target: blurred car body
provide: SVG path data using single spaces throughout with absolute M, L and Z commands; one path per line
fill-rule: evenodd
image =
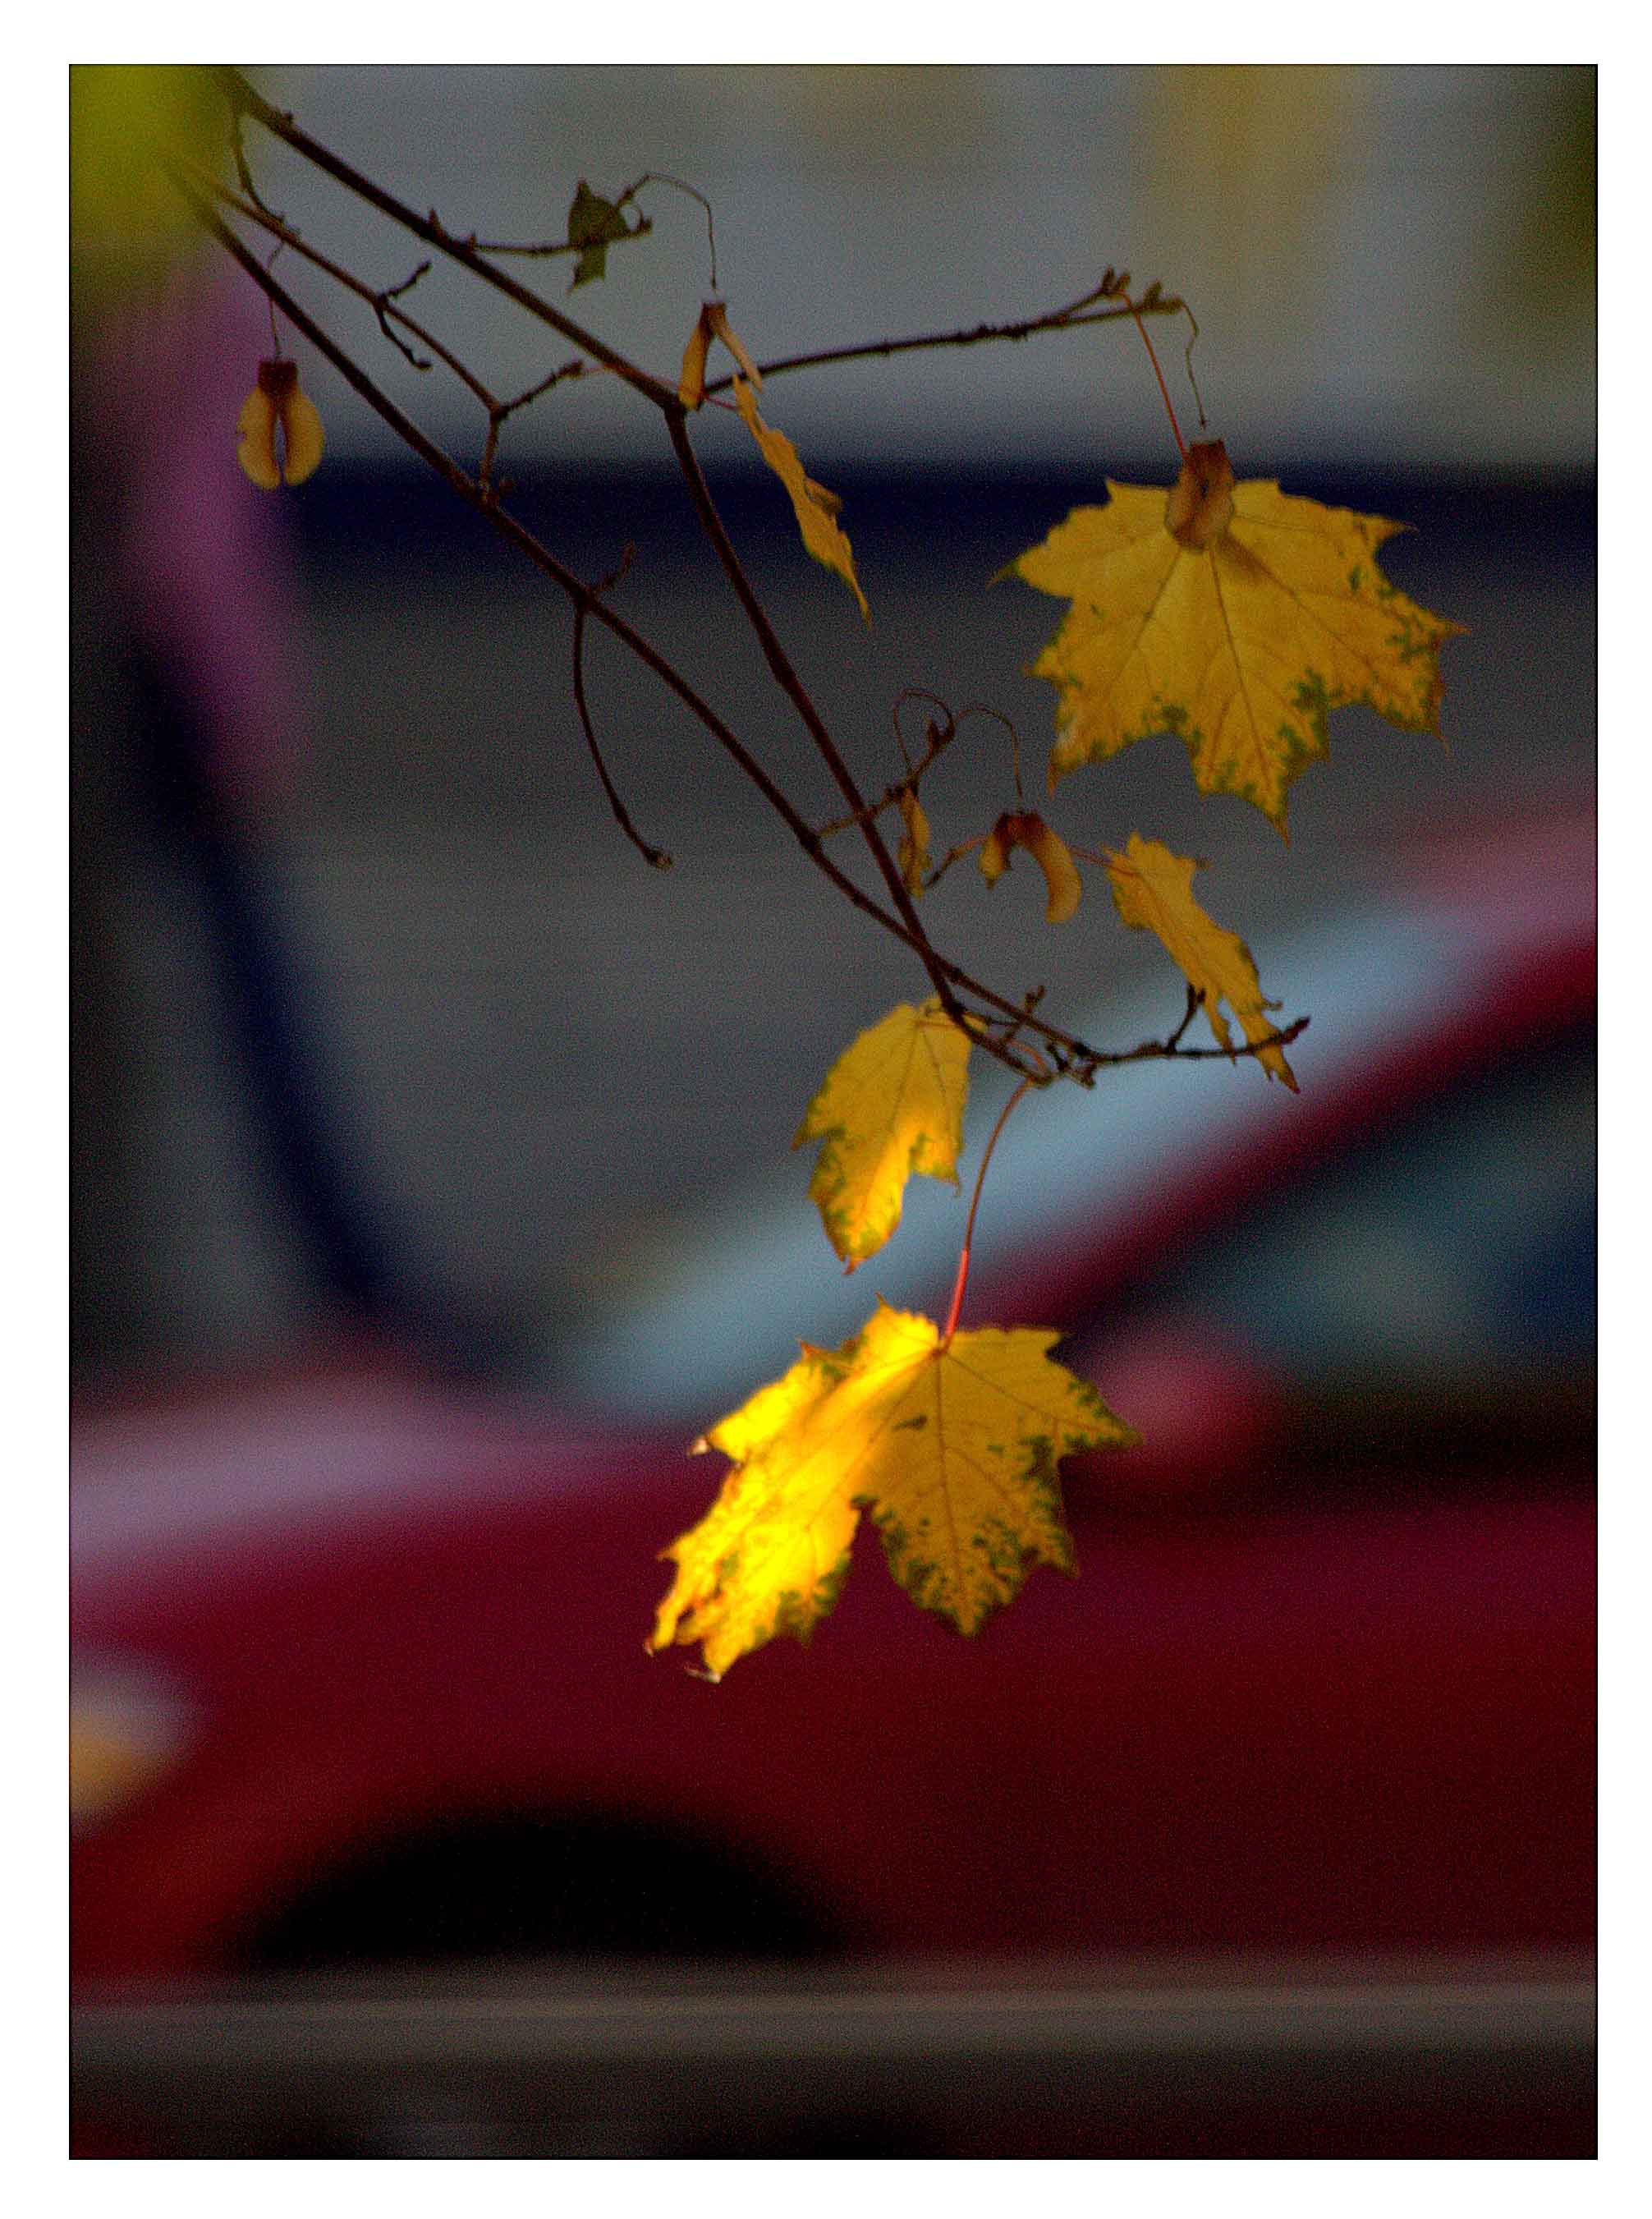
M 1446 850 L 1385 901 L 1338 915 L 1263 974 L 1312 1014 L 1295 1101 L 1250 1070 L 1140 1068 L 1115 1074 L 1105 1108 L 1076 1097 L 1005 1145 L 984 1213 L 971 1315 L 1063 1327 L 1065 1359 L 1144 1433 L 1140 1451 L 1070 1461 L 1065 1486 L 1082 1577 L 1040 1577 L 972 1643 L 926 1619 L 893 1586 L 863 1529 L 853 1576 L 808 1651 L 779 1640 L 713 1688 L 641 1645 L 666 1577 L 654 1552 L 702 1514 L 715 1477 L 684 1444 L 810 1339 L 842 1339 L 871 1308 L 873 1288 L 838 1278 L 799 1200 L 744 1213 L 564 1356 L 557 1407 L 445 1389 L 384 1364 L 110 1403 L 76 1413 L 74 1638 L 105 1785 L 74 1840 L 74 1967 L 82 1983 L 248 1970 L 573 1955 L 705 1957 L 1580 1952 L 1593 1941 L 1593 932 L 1591 835 L 1576 825 Z M 959 1228 L 915 1196 L 881 1291 L 935 1290 Z M 142 1684 L 135 1712 L 172 1721 L 160 1755 L 120 1765 L 119 1689 Z

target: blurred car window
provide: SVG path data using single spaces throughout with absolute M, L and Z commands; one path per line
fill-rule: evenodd
M 1594 1049 L 1592 1027 L 1583 1027 L 1453 1085 L 1407 1116 L 1291 1180 L 1214 1239 L 1202 1234 L 1135 1291 L 1127 1313 L 1183 1315 L 1218 1332 L 1240 1352 L 1305 1386 L 1360 1381 L 1389 1387 L 1518 1380 L 1587 1368 L 1593 1361 L 1595 1324 Z

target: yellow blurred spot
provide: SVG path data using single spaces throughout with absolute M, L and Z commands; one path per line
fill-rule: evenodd
M 167 158 L 216 171 L 227 140 L 227 111 L 207 71 L 195 66 L 78 65 L 71 69 L 71 236 L 73 277 L 77 291 L 96 295 L 157 290 L 178 259 L 201 245 L 201 234 L 161 166 Z
M 171 1691 L 140 1676 L 94 1674 L 71 1690 L 70 1726 L 70 1796 L 71 1821 L 78 1827 L 96 1824 L 124 1808 L 178 1761 L 189 1737 L 189 1715 Z

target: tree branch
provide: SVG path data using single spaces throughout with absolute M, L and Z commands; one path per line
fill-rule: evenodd
M 701 522 L 754 631 L 778 685 L 792 702 L 832 778 L 847 801 L 911 942 L 923 962 L 947 1014 L 957 1022 L 963 1015 L 946 967 L 930 944 L 897 863 L 867 811 L 865 799 L 784 649 L 745 572 L 714 503 L 687 433 L 686 412 L 680 401 L 666 415 L 673 444 Z
M 237 161 L 246 201 L 169 165 L 168 175 L 198 222 L 400 439 L 568 596 L 575 612 L 574 693 L 587 740 L 620 826 L 651 861 L 665 860 L 636 834 L 603 766 L 583 690 L 584 624 L 593 618 L 652 671 L 726 752 L 787 827 L 811 862 L 848 901 L 919 956 L 947 1013 L 985 1052 L 1036 1084 L 1066 1076 L 1089 1085 L 1100 1068 L 1165 1056 L 1238 1060 L 1295 1040 L 1307 1019 L 1242 1047 L 1189 1049 L 1180 1045 L 1189 1017 L 1168 1037 L 1114 1054 L 1098 1050 L 1036 1014 L 1040 989 L 1013 1003 L 935 948 L 874 819 L 890 799 L 868 805 L 759 602 L 715 507 L 686 432 L 686 413 L 675 391 L 642 371 L 532 293 L 481 260 L 473 243 L 452 239 L 434 218 L 420 219 L 271 109 L 237 71 L 220 71 L 233 109 Z M 500 424 L 514 410 L 585 364 L 569 364 L 512 400 L 501 403 L 460 360 L 394 303 L 413 282 L 376 289 L 318 253 L 258 198 L 239 140 L 241 115 L 249 115 L 340 183 L 550 325 L 660 407 L 697 511 L 781 689 L 789 696 L 851 811 L 842 829 L 857 824 L 894 904 L 887 910 L 830 861 L 822 837 L 755 757 L 672 662 L 505 509 L 489 475 Z M 488 411 L 490 430 L 482 471 L 475 479 L 429 438 L 294 298 L 216 212 L 216 196 L 372 305 L 382 326 L 392 317 L 440 357 Z M 1089 301 L 1116 297 L 1126 283 L 1109 273 L 1102 286 L 1067 308 L 1029 322 L 802 358 L 781 368 L 850 355 L 1022 335 L 1082 320 Z M 1153 287 L 1141 302 L 1109 311 L 1109 317 L 1171 311 Z M 1035 1034 L 1042 1048 L 1015 1041 Z M 932 742 L 923 768 L 944 743 Z
M 1015 1005 L 972 978 L 960 966 L 939 957 L 921 930 L 914 934 L 830 861 L 817 832 L 751 752 L 661 650 L 612 610 L 500 504 L 494 491 L 470 476 L 407 415 L 301 307 L 220 218 L 208 200 L 181 174 L 173 173 L 173 183 L 199 222 L 382 420 L 455 491 L 566 593 L 574 604 L 604 625 L 668 687 L 725 750 L 786 824 L 808 857 L 845 898 L 942 973 L 948 982 L 945 998 L 963 1018 L 956 994 L 965 992 L 1013 1017 L 1019 1015 Z M 1012 1055 L 1001 1054 L 988 1033 L 970 1026 L 971 1037 L 1018 1072 L 1024 1068 Z
M 595 733 L 586 696 L 583 670 L 584 633 L 589 610 L 583 605 L 575 607 L 574 617 L 572 683 L 576 705 L 593 761 L 619 828 L 652 867 L 663 870 L 673 867 L 672 855 L 645 842 L 636 829 L 608 772 Z M 629 566 L 634 550 L 628 547 L 618 569 L 593 591 L 599 594 L 608 590 Z
M 237 116 L 247 115 L 338 183 L 545 323 L 657 406 L 676 403 L 675 390 L 644 370 L 518 280 L 488 263 L 472 242 L 450 233 L 433 213 L 423 217 L 302 131 L 290 116 L 273 108 L 239 70 L 221 66 L 214 72 Z
M 792 370 L 910 352 L 970 345 L 1001 340 L 1019 341 L 1040 333 L 1117 320 L 1128 320 L 1137 314 L 1169 314 L 1183 313 L 1185 304 L 1177 299 L 1163 297 L 1156 285 L 1133 308 L 1127 302 L 1081 314 L 1101 291 L 1097 288 L 1078 303 L 1032 318 L 1005 323 L 984 323 L 961 330 L 856 344 L 760 362 L 758 367 L 765 380 Z M 727 390 L 733 382 L 731 374 L 706 383 L 707 397 Z

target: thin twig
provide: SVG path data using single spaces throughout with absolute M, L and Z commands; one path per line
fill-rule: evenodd
M 507 488 L 508 481 L 494 481 L 493 474 L 497 456 L 500 428 L 510 416 L 562 382 L 584 374 L 589 366 L 577 357 L 554 370 L 523 393 L 505 402 L 488 402 L 488 426 L 478 472 L 478 482 L 491 497 L 497 498 Z
M 429 359 L 421 357 L 390 328 L 389 317 L 392 313 L 400 315 L 402 312 L 393 309 L 391 304 L 401 295 L 412 289 L 433 266 L 428 258 L 418 265 L 410 276 L 399 285 L 385 289 L 375 295 L 375 305 L 382 331 L 417 370 L 426 372 L 432 365 Z
M 1018 1015 L 1015 1005 L 935 951 L 920 929 L 915 934 L 831 861 L 814 829 L 735 733 L 659 650 L 609 606 L 413 422 L 261 265 L 249 247 L 223 223 L 208 199 L 179 174 L 172 179 L 196 219 L 382 420 L 455 491 L 568 594 L 631 650 L 688 709 L 764 796 L 813 863 L 848 901 L 942 973 L 949 985 L 941 998 L 962 1011 L 957 995 L 968 995 L 1013 1018 Z M 984 1019 L 971 1037 L 1019 1072 L 1027 1067 L 1012 1055 L 1000 1053 Z M 1084 1054 L 1084 1044 L 1042 1026 L 1062 1048 Z
M 866 810 L 866 799 L 784 648 L 748 577 L 715 505 L 688 437 L 686 412 L 680 401 L 666 414 L 671 438 L 696 511 L 757 638 L 777 684 L 792 703 L 829 772 L 848 803 L 911 942 L 919 954 L 947 1016 L 960 1022 L 963 1013 L 945 967 L 929 942 L 897 864 Z
M 474 248 L 478 253 L 528 259 L 581 255 L 590 251 L 591 242 L 582 244 L 568 238 L 555 241 L 536 242 L 508 242 L 474 239 Z M 623 239 L 635 239 L 650 235 L 653 228 L 651 221 L 639 212 L 637 225 L 625 229 Z M 626 205 L 632 188 L 609 204 L 617 210 Z M 624 243 L 618 235 L 596 243 L 605 246 Z
M 1012 1111 L 1032 1087 L 1040 1083 L 1035 1076 L 1028 1073 L 1010 1095 L 999 1115 L 984 1148 L 972 1193 L 952 1297 L 938 1345 L 943 1352 L 949 1347 L 956 1332 L 969 1276 L 974 1226 L 986 1174 L 996 1146 Z
M 1222 1060 L 1229 1061 L 1257 1058 L 1272 1049 L 1289 1047 L 1307 1028 L 1311 1020 L 1306 1014 L 1288 1026 L 1255 1040 L 1224 1047 L 1190 1048 L 1179 1045 L 1186 1020 L 1166 1040 L 1145 1042 L 1127 1052 L 1098 1054 L 1090 1059 L 1096 1068 L 1115 1067 L 1128 1063 L 1153 1060 Z
M 765 380 L 790 371 L 845 362 L 947 347 L 960 347 L 1000 340 L 1020 341 L 1040 333 L 1130 319 L 1134 314 L 1159 314 L 1179 313 L 1184 304 L 1175 299 L 1158 298 L 1140 303 L 1136 310 L 1124 305 L 1079 314 L 1068 308 L 1009 323 L 983 323 L 967 329 L 869 342 L 761 361 L 757 364 Z M 705 389 L 708 399 L 731 386 L 731 374 L 707 383 Z
M 904 793 L 916 793 L 922 777 L 957 736 L 960 720 L 955 720 L 938 698 L 914 687 L 903 693 L 896 705 L 895 729 L 905 763 L 905 775 L 888 786 L 877 800 L 865 804 L 860 810 L 835 819 L 817 828 L 823 840 L 878 817 L 898 804 Z M 898 708 L 902 702 L 913 698 L 930 700 L 941 709 L 945 722 L 941 726 L 930 722 L 924 753 L 915 764 L 908 755 L 898 722 Z
M 573 632 L 573 690 L 587 746 L 618 826 L 653 868 L 663 870 L 673 868 L 672 855 L 644 841 L 637 830 L 611 778 L 596 736 L 585 692 L 583 662 L 585 626 L 589 614 L 587 605 L 581 604 L 574 608 Z M 629 567 L 635 550 L 628 546 L 617 570 L 592 590 L 598 596 L 615 584 Z
M 389 399 L 360 365 L 318 325 L 219 216 L 207 191 L 176 168 L 168 171 L 197 221 L 405 444 L 568 595 L 580 616 L 596 618 L 677 697 L 758 789 L 812 862 L 850 904 L 910 948 L 926 967 L 946 1013 L 978 1044 L 1025 1078 L 1041 1083 L 1067 1075 L 1088 1085 L 1101 1068 L 1168 1055 L 1235 1060 L 1295 1041 L 1308 1020 L 1237 1048 L 1186 1049 L 1178 1034 L 1120 1053 L 1102 1052 L 1035 1014 L 1036 993 L 1014 1004 L 934 948 L 854 780 L 757 602 L 717 514 L 688 441 L 678 397 L 532 295 L 475 260 L 475 248 L 451 238 L 432 217 L 428 225 L 301 133 L 260 98 L 237 72 L 226 71 L 232 101 L 343 184 L 519 301 L 661 407 L 697 507 L 779 683 L 793 700 L 855 815 L 896 904 L 892 914 L 832 862 L 817 833 L 736 736 L 674 665 L 501 506 L 497 488 L 471 477 Z M 239 211 L 323 267 L 433 347 L 491 412 L 508 413 L 556 381 L 556 373 L 510 403 L 498 403 L 477 378 L 393 303 L 397 287 L 382 293 L 327 264 L 251 195 L 252 206 Z M 1043 1049 L 1020 1049 L 1015 1037 L 1028 1029 L 1040 1035 Z M 1152 314 L 1164 307 L 1153 289 L 1137 308 Z M 966 1009 L 959 997 L 969 997 L 997 1016 Z
M 652 376 L 543 298 L 481 257 L 474 244 L 449 232 L 432 212 L 424 217 L 305 133 L 290 116 L 271 106 L 239 70 L 226 66 L 215 70 L 217 79 L 237 114 L 247 115 L 341 185 L 499 291 L 616 374 L 657 406 L 677 405 L 675 388 Z
M 1198 324 L 1190 308 L 1183 305 L 1190 327 L 1190 336 L 1184 351 L 1184 361 L 1186 374 L 1195 398 L 1201 431 L 1208 429 L 1208 422 L 1193 366 L 1193 351 L 1200 335 Z
M 230 137 L 233 156 L 242 191 L 257 209 L 276 222 L 284 221 L 262 200 L 255 187 L 245 147 L 242 109 L 232 101 L 230 120 Z
M 926 703 L 939 712 L 941 721 L 939 728 L 932 717 L 928 722 L 926 739 L 933 751 L 939 752 L 935 743 L 939 735 L 945 733 L 945 743 L 956 735 L 957 723 L 947 703 L 928 689 L 913 686 L 904 688 L 891 706 L 891 721 L 904 765 L 910 774 L 913 774 L 913 765 L 901 723 L 901 710 L 910 702 Z
M 656 182 L 669 185 L 697 201 L 704 209 L 707 224 L 708 236 L 710 291 L 714 295 L 717 292 L 717 257 L 713 211 L 710 199 L 692 184 L 671 173 L 650 171 L 645 174 L 630 190 L 639 192 L 645 184 Z
M 980 834 L 954 846 L 932 871 L 923 884 L 923 891 L 928 893 L 942 880 L 953 865 L 981 847 L 987 836 Z
M 275 236 L 280 243 L 372 307 L 385 333 L 420 369 L 427 368 L 389 331 L 387 319 L 394 319 L 444 364 L 490 413 L 500 406 L 494 394 L 467 364 L 425 326 L 394 302 L 432 266 L 425 261 L 401 285 L 377 289 L 313 246 L 284 221 L 258 204 L 250 204 L 214 180 L 164 161 L 162 165 L 177 186 L 197 195 L 206 193 Z
M 1190 984 L 1187 989 L 1186 1006 L 1182 1020 L 1166 1041 L 1167 1048 L 1173 1051 L 1178 1045 L 1205 999 L 1204 991 Z

